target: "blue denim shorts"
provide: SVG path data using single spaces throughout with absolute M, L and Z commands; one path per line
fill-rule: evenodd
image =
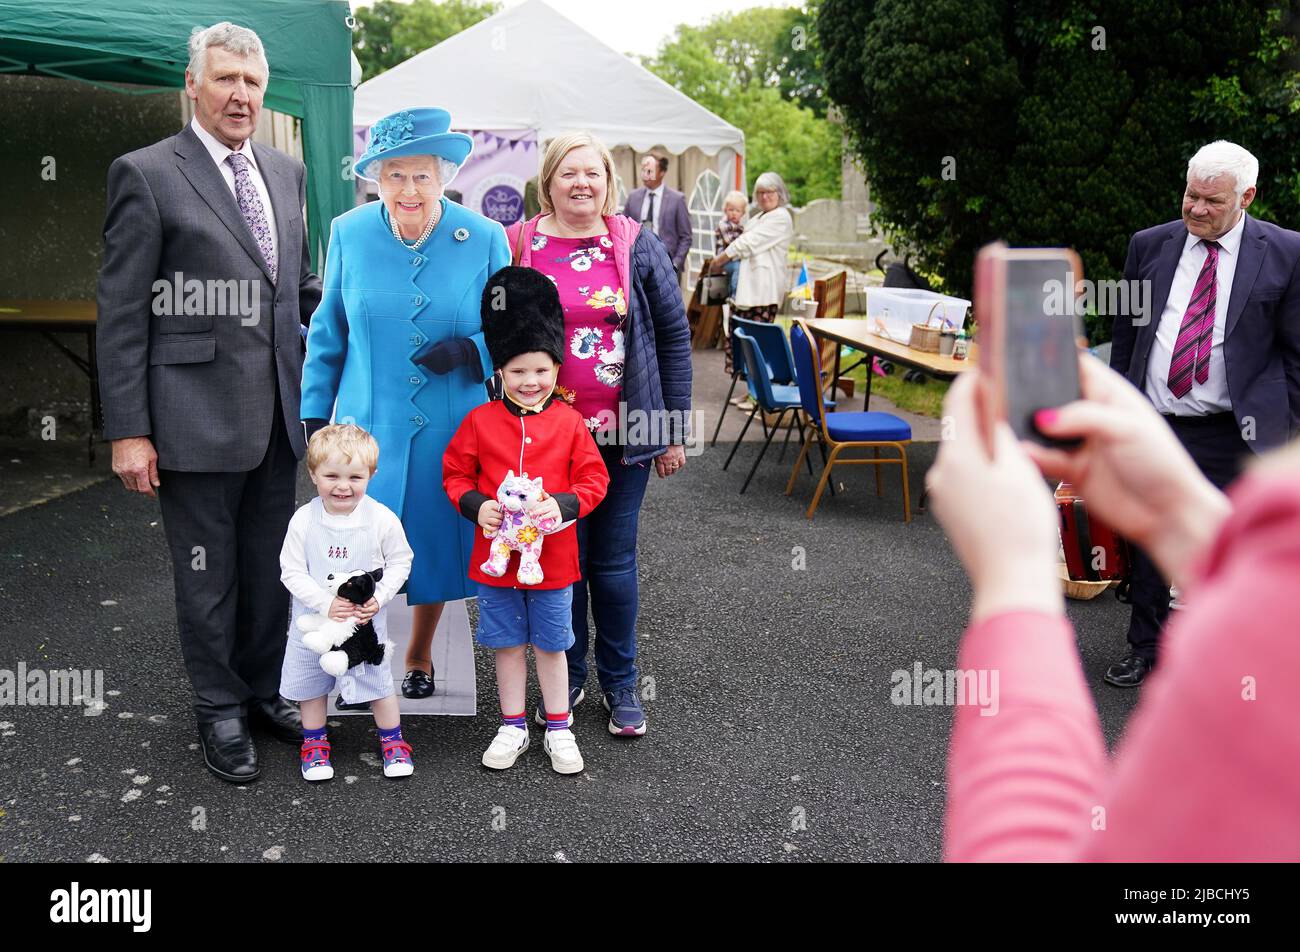
M 538 650 L 553 652 L 565 651 L 573 645 L 575 639 L 572 627 L 572 587 L 544 590 L 492 586 L 478 584 L 479 619 L 477 641 L 485 647 L 496 649 L 531 644 Z

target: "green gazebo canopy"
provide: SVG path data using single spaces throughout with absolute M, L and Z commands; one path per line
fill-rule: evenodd
M 0 0 L 0 72 L 47 75 L 111 86 L 120 83 L 182 88 L 192 28 L 227 20 L 256 31 L 263 42 L 270 67 L 270 79 L 264 106 L 301 119 L 307 178 L 309 238 L 317 269 L 332 219 L 353 206 L 353 183 L 344 175 L 353 154 L 350 8 L 347 0 L 123 0 L 93 4 L 80 0 Z M 121 89 L 136 94 L 149 90 Z

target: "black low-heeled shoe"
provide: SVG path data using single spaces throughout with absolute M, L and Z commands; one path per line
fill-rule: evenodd
M 404 697 L 410 699 L 424 699 L 433 695 L 435 691 L 435 685 L 432 666 L 429 674 L 417 669 L 409 670 L 403 680 L 401 689 Z
M 370 710 L 371 702 L 355 702 L 349 703 L 344 701 L 340 694 L 335 702 L 335 709 L 338 711 L 366 711 Z

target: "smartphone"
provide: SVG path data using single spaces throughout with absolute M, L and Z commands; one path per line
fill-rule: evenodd
M 1000 242 L 984 247 L 977 255 L 975 274 L 975 302 L 980 331 L 980 367 L 985 436 L 991 446 L 992 421 L 1005 419 L 1017 437 L 1047 446 L 1072 446 L 1078 441 L 1061 441 L 1042 436 L 1032 421 L 1037 410 L 1057 407 L 1080 398 L 1079 372 L 1080 320 L 1077 305 L 1077 289 L 1083 276 L 1080 257 L 1070 248 L 1011 248 Z

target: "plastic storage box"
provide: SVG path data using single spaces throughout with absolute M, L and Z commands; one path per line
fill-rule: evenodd
M 933 310 L 934 321 L 941 326 L 959 330 L 963 327 L 971 304 L 969 300 L 918 289 L 871 287 L 866 289 L 866 313 L 872 331 L 904 344 L 909 343 L 912 324 L 927 324 Z

